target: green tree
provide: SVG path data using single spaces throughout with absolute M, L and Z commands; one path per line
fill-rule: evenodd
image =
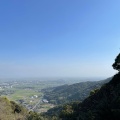
M 113 66 L 113 68 L 119 71 L 120 71 L 120 53 L 119 53 L 115 60 L 115 61 L 112 66 Z

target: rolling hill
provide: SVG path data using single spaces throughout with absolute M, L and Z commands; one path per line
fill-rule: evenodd
M 78 102 L 72 103 L 70 103 L 65 105 L 59 109 L 59 119 L 64 120 L 120 120 L 120 73 L 119 73 L 115 75 L 110 82 L 107 83 L 102 86 L 99 91 L 97 91 L 92 95 L 87 98 L 81 103 L 76 103 Z
M 89 96 L 91 91 L 95 89 L 98 89 L 104 84 L 111 80 L 113 78 L 107 78 L 109 79 L 98 81 L 92 81 L 82 82 L 70 85 L 64 85 L 57 87 L 47 89 L 43 89 L 44 94 L 44 98 L 48 100 L 50 103 L 58 105 L 74 101 L 82 101 Z

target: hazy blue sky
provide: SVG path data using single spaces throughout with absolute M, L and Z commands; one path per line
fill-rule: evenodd
M 1 0 L 0 3 L 0 78 L 19 77 L 70 77 L 109 77 L 115 74 L 116 72 L 111 66 L 116 56 L 119 52 L 120 44 L 120 0 Z

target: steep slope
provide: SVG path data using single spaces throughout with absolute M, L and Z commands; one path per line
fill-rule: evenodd
M 83 82 L 70 85 L 65 85 L 53 88 L 43 90 L 44 92 L 44 98 L 48 100 L 51 103 L 56 104 L 60 104 L 67 103 L 73 101 L 82 101 L 89 96 L 91 90 L 99 88 L 105 83 L 106 83 L 112 79 L 113 78 L 108 78 L 108 79 L 100 81 L 96 81 L 90 82 L 91 81 L 85 82 Z
M 8 99 L 4 97 L 5 98 L 1 97 L 0 98 L 0 120 L 25 120 L 25 119 L 27 112 L 24 108 L 18 105 L 14 102 L 13 101 L 9 101 Z
M 120 73 L 119 73 L 115 75 L 110 82 L 102 86 L 100 90 L 98 91 L 93 95 L 92 95 L 86 99 L 81 103 L 76 106 L 76 104 L 72 104 L 68 105 L 61 110 L 61 112 L 60 117 L 64 120 L 64 119 L 67 120 L 120 120 Z

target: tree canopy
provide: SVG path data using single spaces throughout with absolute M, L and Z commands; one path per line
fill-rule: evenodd
M 115 60 L 115 61 L 112 66 L 113 66 L 113 68 L 119 71 L 120 71 L 120 53 L 119 53 Z

